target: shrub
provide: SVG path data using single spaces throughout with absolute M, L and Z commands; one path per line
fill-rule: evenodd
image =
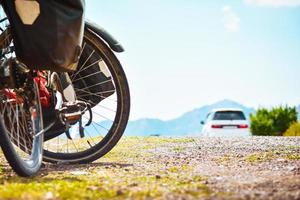
M 251 114 L 250 116 L 251 126 L 251 133 L 254 135 L 262 136 L 263 135 L 267 135 L 273 132 L 273 121 L 270 116 L 269 111 L 266 109 L 259 109 L 256 114 L 256 115 Z
M 266 136 L 282 136 L 285 131 L 294 123 L 297 122 L 297 112 L 295 107 L 281 106 L 269 110 L 264 108 L 259 109 L 255 115 L 251 114 L 250 116 L 251 126 L 251 131 L 253 135 Z
M 300 136 L 300 122 L 292 124 L 289 128 L 284 134 L 284 136 Z

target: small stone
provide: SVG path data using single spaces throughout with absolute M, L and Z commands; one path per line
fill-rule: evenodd
M 124 194 L 124 193 L 120 188 L 119 191 L 118 189 L 116 193 L 118 197 L 119 196 L 120 196 Z
M 290 171 L 296 171 L 298 169 L 294 166 L 289 166 L 286 168 Z
M 157 179 L 161 179 L 161 176 L 160 175 L 156 175 L 155 178 Z
M 259 193 L 254 193 L 254 195 L 257 197 L 262 195 Z
M 139 185 L 137 183 L 133 183 L 127 186 L 131 187 L 135 187 Z
M 90 186 L 86 188 L 89 190 L 94 191 L 98 190 L 98 187 L 96 186 Z
M 273 189 L 271 194 L 278 192 L 278 190 L 277 189 Z
M 89 173 L 85 171 L 70 171 L 70 174 L 77 176 L 80 175 L 86 175 Z
M 285 162 L 286 160 L 282 158 L 277 159 L 278 162 Z
M 45 196 L 45 199 L 47 200 L 54 199 L 54 196 L 52 192 L 47 192 Z

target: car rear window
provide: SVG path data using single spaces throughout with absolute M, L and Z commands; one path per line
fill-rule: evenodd
M 246 118 L 243 112 L 239 111 L 217 111 L 214 116 L 213 120 L 246 120 Z

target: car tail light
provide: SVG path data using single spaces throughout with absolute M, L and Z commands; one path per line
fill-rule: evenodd
M 223 126 L 221 125 L 212 125 L 211 128 L 218 129 L 223 128 Z
M 247 124 L 242 124 L 244 125 L 238 125 L 237 127 L 241 129 L 245 129 L 249 127 Z

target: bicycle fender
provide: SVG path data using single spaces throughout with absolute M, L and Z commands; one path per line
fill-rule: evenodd
M 102 39 L 106 42 L 113 51 L 120 53 L 125 51 L 122 45 L 108 32 L 102 27 L 88 20 L 86 20 L 85 23 L 85 29 L 88 29 L 94 32 Z

